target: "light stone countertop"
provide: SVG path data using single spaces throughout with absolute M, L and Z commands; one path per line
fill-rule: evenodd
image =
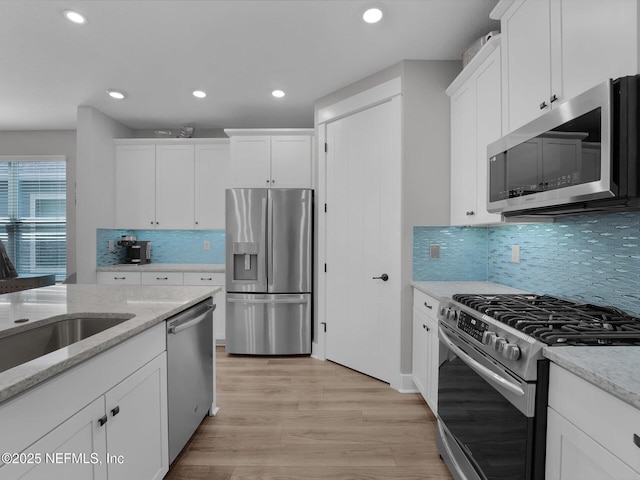
M 640 363 L 640 347 L 627 346 L 623 347 L 596 346 L 592 347 L 578 346 L 571 346 L 561 347 L 556 346 L 543 348 L 543 355 L 551 361 L 637 408 L 640 408 L 640 375 L 637 370 Z M 437 298 L 450 297 L 456 293 L 476 293 L 480 294 L 503 293 L 523 293 L 523 291 L 490 282 L 441 281 L 436 282 L 412 282 L 411 285 L 423 292 Z
M 415 281 L 410 284 L 421 291 L 436 298 L 440 299 L 444 297 L 450 297 L 454 294 L 459 293 L 491 294 L 512 293 L 525 293 L 524 291 L 491 282 L 481 281 Z
M 182 264 L 160 263 L 150 263 L 145 265 L 127 264 L 120 264 L 102 267 L 97 267 L 97 272 L 184 272 L 211 273 L 225 273 L 225 264 Z
M 36 325 L 43 325 L 81 313 L 112 317 L 122 314 L 134 314 L 133 318 L 97 334 L 33 360 L 0 373 L 0 403 L 41 382 L 159 323 L 217 293 L 221 287 L 193 286 L 141 286 L 89 285 L 56 285 L 7 294 L 0 296 L 0 338 L 32 328 Z M 15 324 L 15 320 L 29 318 L 27 323 Z

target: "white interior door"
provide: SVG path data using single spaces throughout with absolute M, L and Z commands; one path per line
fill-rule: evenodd
M 399 366 L 400 290 L 400 97 L 394 99 L 327 124 L 327 213 L 326 334 L 326 355 L 328 359 L 390 383 L 394 369 Z M 389 280 L 373 279 L 387 273 Z

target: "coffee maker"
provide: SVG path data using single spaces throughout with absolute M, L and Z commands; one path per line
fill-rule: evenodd
M 118 243 L 118 245 L 126 248 L 126 263 L 141 265 L 151 263 L 151 242 L 147 241 L 138 241 L 136 236 L 132 235 L 123 235 Z

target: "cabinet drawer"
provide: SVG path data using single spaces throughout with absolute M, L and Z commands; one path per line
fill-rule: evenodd
M 635 470 L 640 472 L 640 449 L 634 442 L 634 435 L 640 436 L 640 410 L 623 401 L 559 366 L 551 364 L 550 371 L 549 394 L 549 407 L 552 408 L 609 451 Z
M 184 272 L 184 285 L 216 285 L 221 286 L 225 285 L 225 273 L 188 272 Z
M 175 286 L 179 285 L 183 285 L 183 272 L 142 272 L 142 285 L 171 285 Z
M 439 301 L 433 297 L 419 290 L 414 288 L 414 307 L 420 310 L 433 319 L 437 321 L 437 313 L 438 309 Z
M 141 281 L 141 276 L 140 272 L 98 272 L 97 282 L 100 284 L 116 285 L 140 285 Z

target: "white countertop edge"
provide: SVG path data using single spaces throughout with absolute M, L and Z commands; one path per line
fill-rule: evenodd
M 0 403 L 5 401 L 50 378 L 154 326 L 221 291 L 221 287 L 183 287 L 190 292 L 188 299 L 180 302 L 180 304 L 157 314 L 144 314 L 138 315 L 120 324 L 89 337 L 81 341 L 0 373 Z M 44 325 L 51 322 L 49 317 L 32 321 L 26 329 L 33 328 L 34 325 Z M 24 324 L 7 330 L 18 332 L 25 329 Z M 106 289 L 118 289 L 124 287 L 116 286 L 100 286 Z M 123 312 L 119 310 L 112 312 L 92 312 L 118 314 Z M 60 317 L 81 312 L 70 311 Z M 148 287 L 156 289 L 174 288 L 172 287 Z M 60 286 L 44 287 L 45 288 L 61 288 Z M 65 287 L 74 288 L 73 284 Z
M 206 273 L 225 273 L 225 264 L 182 264 L 160 263 L 150 263 L 145 265 L 125 264 L 120 264 L 95 268 L 97 272 L 183 272 Z
M 542 354 L 551 361 L 634 407 L 640 409 L 640 378 L 637 374 L 637 367 L 640 363 L 640 347 L 628 346 L 617 347 L 611 346 L 581 346 L 577 347 L 571 346 L 564 347 L 545 347 Z

